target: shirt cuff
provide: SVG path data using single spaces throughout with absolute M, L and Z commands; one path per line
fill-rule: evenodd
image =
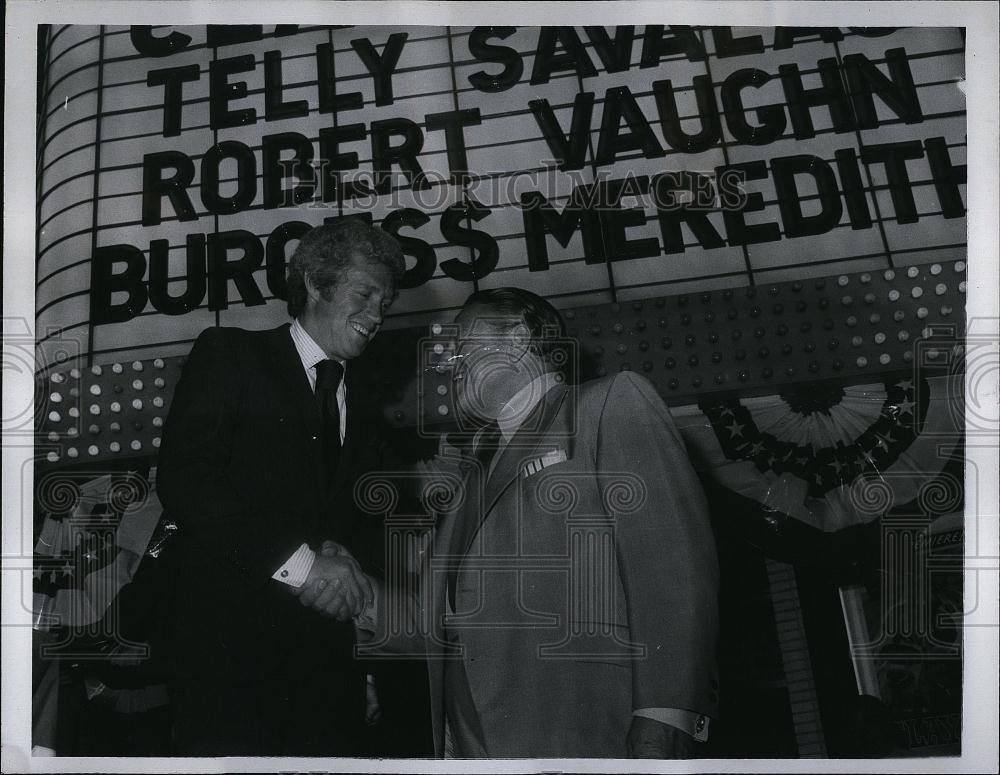
M 632 715 L 648 718 L 674 727 L 688 734 L 697 741 L 704 742 L 708 740 L 710 718 L 703 714 L 698 714 L 684 709 L 666 708 L 643 708 L 634 710 Z
M 311 569 L 316 556 L 314 551 L 304 542 L 289 559 L 272 575 L 272 579 L 296 588 L 301 587 L 305 582 Z

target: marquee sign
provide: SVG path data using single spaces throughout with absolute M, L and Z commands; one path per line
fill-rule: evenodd
M 51 32 L 40 131 L 37 311 L 41 362 L 51 364 L 57 343 L 71 336 L 94 362 L 183 352 L 207 325 L 272 326 L 284 320 L 285 262 L 304 230 L 333 217 L 369 218 L 399 238 L 407 257 L 407 274 L 389 326 L 419 325 L 454 308 L 474 289 L 519 284 L 565 307 L 712 289 L 965 258 L 964 44 L 957 29 L 647 27 L 324 27 L 243 25 L 219 27 L 61 27 Z

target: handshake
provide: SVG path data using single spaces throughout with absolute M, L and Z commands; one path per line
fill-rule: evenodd
M 357 562 L 345 548 L 334 542 L 326 540 L 315 558 L 306 580 L 301 587 L 291 589 L 302 605 L 339 621 L 347 621 L 358 615 L 373 601 L 374 595 L 372 584 Z

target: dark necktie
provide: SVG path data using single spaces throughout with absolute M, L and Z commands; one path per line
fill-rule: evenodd
M 455 608 L 455 595 L 459 557 L 466 551 L 483 515 L 464 509 L 459 515 L 461 522 L 455 526 L 452 537 L 451 554 L 455 556 L 451 558 L 452 567 L 448 575 L 448 596 L 453 612 Z M 477 439 L 474 456 L 481 466 L 478 478 L 480 488 L 484 490 L 489 476 L 491 463 L 499 449 L 501 433 L 498 423 L 494 421 L 484 426 Z M 474 502 L 478 503 L 479 499 L 475 497 Z M 466 498 L 473 497 L 467 493 Z
M 344 370 L 342 364 L 332 360 L 324 360 L 317 364 L 316 396 L 322 420 L 322 441 L 325 469 L 328 478 L 326 484 L 329 488 L 332 483 L 337 471 L 341 446 L 340 433 L 340 415 L 337 394 Z

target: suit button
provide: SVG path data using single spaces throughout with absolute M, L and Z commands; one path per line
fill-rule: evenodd
M 719 686 L 718 681 L 719 680 L 713 679 L 710 681 L 711 687 L 713 690 L 717 690 Z

